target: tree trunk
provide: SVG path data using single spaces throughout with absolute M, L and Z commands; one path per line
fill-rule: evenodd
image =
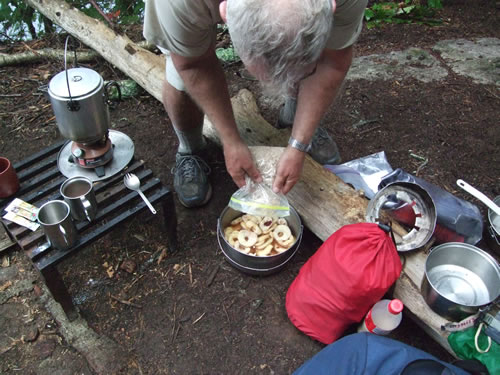
M 164 58 L 146 50 L 133 43 L 126 35 L 121 35 L 105 26 L 102 22 L 87 16 L 64 1 L 60 0 L 24 0 L 30 5 L 83 43 L 97 52 L 105 59 L 117 67 L 140 85 L 154 97 L 161 101 L 162 83 L 164 76 Z

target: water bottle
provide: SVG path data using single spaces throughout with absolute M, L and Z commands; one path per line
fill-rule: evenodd
M 386 335 L 399 326 L 402 319 L 402 312 L 404 305 L 399 299 L 384 299 L 377 302 L 367 314 L 363 322 L 359 327 L 358 332 L 370 332 L 379 335 Z

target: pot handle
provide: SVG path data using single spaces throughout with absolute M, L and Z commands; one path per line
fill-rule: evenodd
M 80 108 L 78 101 L 73 100 L 71 96 L 67 66 L 67 51 L 68 43 L 70 36 L 71 35 L 68 35 L 65 42 L 64 59 L 64 66 L 66 78 L 68 92 L 69 96 L 69 100 L 67 103 L 68 110 L 74 112 L 79 110 Z M 76 48 L 74 51 L 74 66 L 77 66 L 77 59 Z
M 500 245 L 500 239 L 497 235 L 492 226 L 489 226 L 487 229 L 488 233 L 493 240 L 493 242 L 494 240 L 499 247 Z
M 486 348 L 485 349 L 481 349 L 479 346 L 478 341 L 479 336 L 483 327 L 484 327 L 484 322 L 481 322 L 478 327 L 474 337 L 474 342 L 476 350 L 480 353 L 486 353 L 490 350 L 492 343 L 491 337 L 487 336 L 487 342 L 488 344 Z
M 105 85 L 104 90 L 105 102 L 109 107 L 114 109 L 117 105 L 122 99 L 121 89 L 119 84 L 115 81 L 110 81 Z M 111 99 L 110 96 L 110 89 L 114 87 L 115 87 L 117 91 L 118 95 L 118 99 Z
M 220 237 L 221 237 L 221 222 L 220 218 L 218 218 L 217 223 L 217 238 L 219 246 L 219 249 L 223 249 Z

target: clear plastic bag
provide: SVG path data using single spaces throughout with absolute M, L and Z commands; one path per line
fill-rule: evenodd
M 381 151 L 373 154 L 338 165 L 325 165 L 324 167 L 334 173 L 346 183 L 351 185 L 357 190 L 363 190 L 365 195 L 368 199 L 372 199 L 378 191 L 378 187 L 381 180 L 384 176 L 392 172 L 393 170 L 386 158 L 385 152 Z
M 229 202 L 229 207 L 241 212 L 253 215 L 276 217 L 286 217 L 290 215 L 290 209 L 288 201 L 284 194 L 278 193 L 274 193 L 271 188 L 273 179 L 275 175 L 275 167 L 274 162 L 263 160 L 257 160 L 256 165 L 261 173 L 263 180 L 261 183 L 256 183 L 246 176 L 246 184 L 233 194 Z

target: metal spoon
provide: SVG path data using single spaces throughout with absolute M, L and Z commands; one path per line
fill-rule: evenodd
M 127 188 L 137 191 L 148 207 L 153 214 L 154 214 L 158 213 L 156 211 L 145 195 L 144 195 L 140 189 L 140 181 L 138 177 L 134 174 L 132 173 L 127 173 L 124 177 L 124 183 Z

